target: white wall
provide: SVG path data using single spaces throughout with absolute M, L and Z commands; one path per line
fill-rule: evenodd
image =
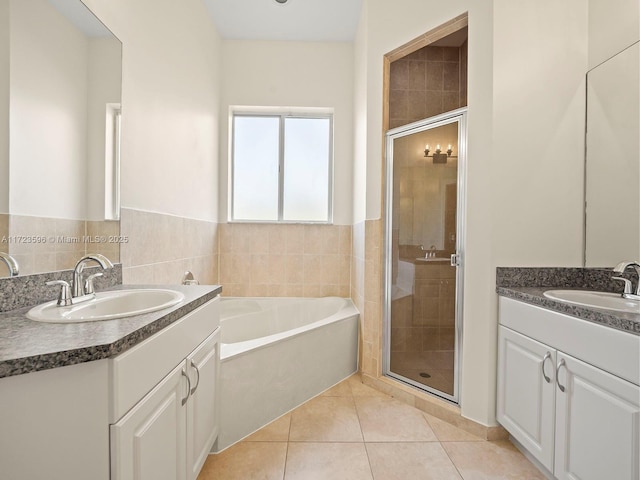
M 330 107 L 334 109 L 334 224 L 351 225 L 352 217 L 353 133 L 353 46 L 349 43 L 277 42 L 271 41 L 240 41 L 224 40 L 223 45 L 223 73 L 221 110 L 220 189 L 220 220 L 226 221 L 228 209 L 229 106 L 240 106 Z
M 122 47 L 120 42 L 112 37 L 90 38 L 89 45 L 88 74 L 89 81 L 87 121 L 88 134 L 87 173 L 87 220 L 103 220 L 105 216 L 105 149 L 106 103 L 120 103 L 121 98 L 122 56 Z
M 586 109 L 585 98 L 587 59 L 587 9 L 583 0 L 571 0 L 560 3 L 550 0 L 531 2 L 524 0 L 494 0 L 494 12 L 493 179 L 494 188 L 492 209 L 494 216 L 493 248 L 495 264 L 506 266 L 581 266 L 583 243 L 584 122 Z
M 586 40 L 587 19 L 585 3 L 577 0 L 567 2 L 514 0 L 443 2 L 435 0 L 398 0 L 392 4 L 383 0 L 369 0 L 366 31 L 357 39 L 366 45 L 367 79 L 360 84 L 367 90 L 367 140 L 366 149 L 367 167 L 366 218 L 373 219 L 381 217 L 382 127 L 382 55 L 468 10 L 469 16 L 469 56 L 467 201 L 466 205 L 464 333 L 462 362 L 461 408 L 464 416 L 488 425 L 495 425 L 495 389 L 497 310 L 495 266 L 568 266 L 580 264 L 582 247 L 582 183 L 584 112 L 584 75 L 587 63 Z
M 9 65 L 9 0 L 2 0 L 0 3 L 0 115 L 0 213 L 8 213 L 9 205 L 9 69 L 5 67 Z
M 217 221 L 218 149 L 218 124 L 220 76 L 220 40 L 203 2 L 199 0 L 137 0 L 133 2 L 128 0 L 84 0 L 88 7 L 95 12 L 123 43 L 122 120 L 122 175 L 121 186 L 122 206 L 204 220 Z
M 20 0 L 11 2 L 10 115 L 10 210 L 12 214 L 78 219 L 83 219 L 85 215 L 86 138 L 87 64 L 88 40 L 45 0 Z
M 353 184 L 353 224 L 361 223 L 366 219 L 367 191 L 367 102 L 368 98 L 367 67 L 368 32 L 368 2 L 364 1 L 356 35 L 354 41 L 354 94 L 353 98 L 354 108 L 354 153 Z
M 589 14 L 589 69 L 593 68 L 635 42 L 640 38 L 640 2 L 636 0 L 589 0 L 588 4 Z

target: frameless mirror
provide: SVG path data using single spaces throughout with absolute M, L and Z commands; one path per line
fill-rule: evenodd
M 636 43 L 588 72 L 587 77 L 586 179 L 585 184 L 585 267 L 610 267 L 624 260 L 636 260 L 640 258 L 640 145 L 638 133 L 640 129 L 640 43 Z
M 102 253 L 114 261 L 119 261 L 119 153 L 121 94 L 121 43 L 80 0 L 0 0 L 0 62 L 3 66 L 0 85 L 0 144 L 7 146 L 0 153 L 0 251 L 9 252 L 20 264 L 20 274 L 26 274 L 71 268 L 76 260 L 86 252 Z M 0 264 L 0 277 L 8 274 Z

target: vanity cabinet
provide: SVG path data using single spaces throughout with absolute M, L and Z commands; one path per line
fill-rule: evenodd
M 148 393 L 133 406 L 126 414 L 110 427 L 111 457 L 111 480 L 195 480 L 199 473 L 218 435 L 217 396 L 217 382 L 219 366 L 219 327 L 183 359 Z M 145 351 L 148 346 L 144 342 L 130 351 L 134 359 L 123 359 L 129 368 L 134 363 L 144 370 L 146 362 L 153 362 L 155 347 Z M 217 306 L 210 302 L 205 310 L 196 310 L 192 315 L 201 317 L 203 325 L 211 325 L 206 320 Z M 179 342 L 180 324 L 175 331 L 167 330 L 164 334 L 169 336 L 169 343 Z M 191 317 L 191 321 L 197 326 L 199 319 Z M 136 351 L 137 347 L 144 350 L 143 355 Z
M 129 412 L 111 428 L 112 480 L 155 480 L 163 478 L 181 480 L 195 480 L 217 436 L 217 418 L 215 406 L 219 351 L 219 329 L 178 365 L 148 394 Z
M 185 458 L 186 441 L 186 412 L 181 402 L 186 396 L 186 384 L 183 379 L 184 366 L 179 365 L 123 418 L 110 428 L 111 448 L 111 480 L 138 479 L 167 479 L 186 480 Z
M 606 478 L 621 480 L 638 480 L 640 448 L 640 389 L 638 379 L 640 340 L 637 336 L 501 297 L 499 334 L 497 419 L 522 446 L 558 479 L 600 480 Z
M 195 480 L 218 434 L 219 309 L 221 300 L 217 297 L 206 302 L 177 319 L 166 319 L 167 325 L 122 353 L 113 357 L 0 378 L 0 478 L 15 480 L 88 480 L 140 479 Z M 106 329 L 127 329 L 127 318 L 121 323 L 113 321 L 101 325 Z

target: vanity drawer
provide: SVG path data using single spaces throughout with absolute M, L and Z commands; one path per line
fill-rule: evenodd
M 122 354 L 109 361 L 109 376 L 111 396 L 109 418 L 111 424 L 116 422 L 145 395 L 155 387 L 168 373 L 180 363 L 208 336 L 219 326 L 220 297 L 218 296 Z

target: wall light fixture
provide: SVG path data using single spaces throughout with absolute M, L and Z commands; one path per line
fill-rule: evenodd
M 430 151 L 429 145 L 427 144 L 424 151 L 424 158 L 433 158 L 433 164 L 446 164 L 448 158 L 457 158 L 457 156 L 453 156 L 452 153 L 453 152 L 451 143 L 450 145 L 449 143 L 446 153 L 442 153 L 440 145 L 441 144 L 437 144 L 436 149 L 433 155 L 429 155 Z

